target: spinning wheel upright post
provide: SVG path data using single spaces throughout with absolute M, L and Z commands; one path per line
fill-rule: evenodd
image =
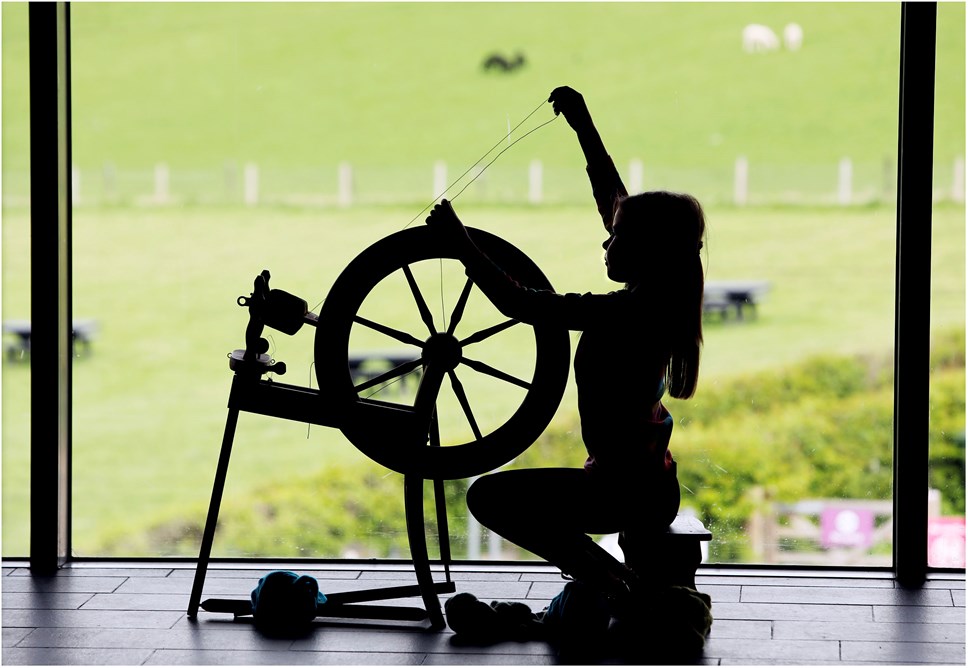
M 450 551 L 443 480 L 474 477 L 505 465 L 534 442 L 553 417 L 565 389 L 570 354 L 567 330 L 533 327 L 509 319 L 459 339 L 456 333 L 474 284 L 467 279 L 446 328 L 438 330 L 410 266 L 429 259 L 454 258 L 425 227 L 391 234 L 363 251 L 337 278 L 318 315 L 309 312 L 305 301 L 287 292 L 268 288 L 269 272 L 264 270 L 255 280 L 253 294 L 237 301 L 249 310 L 245 349 L 232 352 L 229 367 L 234 371 L 226 423 L 188 611 L 189 617 L 195 618 L 199 607 L 210 612 L 252 613 L 249 600 L 201 599 L 237 424 L 240 411 L 338 428 L 350 442 L 371 459 L 404 476 L 404 500 L 408 537 L 418 585 L 329 594 L 318 616 L 429 621 L 432 629 L 444 628 L 444 621 L 438 595 L 457 590 L 450 577 Z M 262 332 L 265 325 L 292 336 L 306 323 L 316 328 L 314 357 L 319 390 L 262 379 L 264 373 L 285 374 L 285 363 L 272 361 Z M 418 357 L 357 385 L 349 371 L 348 354 L 351 330 L 356 325 L 421 349 Z M 358 315 L 364 299 L 382 280 L 399 271 L 403 274 L 429 336 L 421 337 Z M 459 367 L 517 387 L 526 392 L 520 406 L 504 423 L 489 431 L 480 425 L 457 372 Z M 533 331 L 535 356 L 531 378 L 521 378 L 465 354 L 466 349 L 518 325 Z M 532 288 L 551 289 L 546 277 L 520 250 L 492 234 L 468 228 L 481 249 Z M 441 442 L 438 396 L 447 377 L 473 439 L 464 443 Z M 433 480 L 441 559 L 446 580 L 435 583 L 428 555 L 423 506 L 423 480 Z M 360 397 L 362 392 L 420 369 L 420 382 L 412 405 Z M 425 609 L 347 604 L 415 596 L 421 596 Z

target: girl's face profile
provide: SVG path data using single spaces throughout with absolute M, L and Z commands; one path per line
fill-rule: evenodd
M 603 244 L 608 279 L 621 283 L 629 283 L 636 282 L 637 278 L 634 268 L 637 264 L 635 256 L 637 251 L 635 243 L 628 236 L 627 224 L 623 224 L 622 212 L 620 207 L 614 215 L 612 226 L 611 235 Z

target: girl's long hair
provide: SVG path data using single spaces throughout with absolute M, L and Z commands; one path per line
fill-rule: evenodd
M 670 355 L 665 371 L 666 386 L 671 396 L 680 399 L 687 399 L 693 396 L 697 387 L 703 338 L 702 319 L 704 284 L 704 272 L 700 253 L 705 235 L 705 215 L 699 202 L 691 195 L 666 191 L 652 191 L 624 198 L 617 205 L 622 207 L 623 217 L 637 220 L 644 228 L 643 243 L 656 246 L 643 253 L 652 266 L 643 267 L 643 276 L 658 270 L 662 272 L 663 288 L 668 298 L 668 338 Z

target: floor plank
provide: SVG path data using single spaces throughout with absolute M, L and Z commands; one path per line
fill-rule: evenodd
M 793 657 L 802 662 L 808 664 L 825 660 L 840 660 L 840 643 L 836 641 L 798 640 L 773 640 L 754 642 L 744 639 L 732 639 L 710 638 L 706 644 L 704 655 L 709 658 L 767 660 L 787 659 Z
M 834 622 L 806 622 L 774 621 L 773 626 L 773 637 L 779 639 L 805 639 L 876 641 L 965 643 L 965 625 L 952 623 L 933 624 L 919 623 L 894 623 L 856 622 L 849 624 Z
M 346 653 L 274 651 L 268 650 L 248 651 L 194 650 L 157 650 L 146 660 L 145 665 L 311 665 L 420 665 L 424 659 L 424 655 L 402 654 L 375 652 L 356 652 Z
M 2 630 L 2 646 L 3 648 L 16 646 L 19 643 L 34 630 L 31 628 L 8 628 L 4 627 Z
M 3 616 L 3 627 L 64 628 L 97 628 L 101 627 L 146 629 L 153 628 L 169 628 L 185 614 L 176 612 L 100 610 L 66 610 L 32 609 L 30 610 L 5 610 Z
M 109 650 L 99 649 L 78 649 L 22 648 L 17 647 L 4 649 L 2 658 L 4 664 L 9 665 L 139 665 L 148 660 L 154 650 L 113 649 Z
M 879 661 L 885 663 L 922 663 L 964 665 L 965 655 L 965 644 L 918 642 L 862 641 L 842 641 L 842 659 L 849 662 L 856 660 Z
M 773 603 L 723 603 L 715 604 L 714 619 L 781 620 L 859 622 L 873 621 L 872 607 L 864 605 L 820 605 L 816 604 L 806 605 L 787 602 L 777 602 Z
M 3 578 L 3 593 L 12 593 L 45 592 L 68 593 L 90 593 L 113 592 L 125 583 L 126 578 L 116 577 L 76 577 L 71 574 L 66 574 L 59 576 L 31 577 L 22 577 L 12 576 Z M 159 580 L 157 577 L 151 580 Z
M 97 595 L 89 593 L 66 593 L 44 592 L 35 592 L 31 593 L 3 593 L 3 609 L 6 610 L 43 608 L 48 609 L 77 609 Z
M 945 623 L 956 621 L 965 622 L 965 608 L 954 606 L 949 607 L 893 606 L 873 606 L 873 621 L 878 622 L 934 623 Z
M 953 606 L 950 590 L 917 590 L 870 588 L 861 588 L 855 589 L 847 587 L 836 589 L 824 587 L 781 587 L 750 585 L 743 585 L 741 596 L 741 602 L 757 603 L 790 602 L 806 604 L 882 605 Z

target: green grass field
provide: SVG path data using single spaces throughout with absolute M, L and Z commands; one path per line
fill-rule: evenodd
M 899 7 L 888 3 L 498 3 L 291 3 L 82 3 L 73 5 L 74 160 L 83 169 L 99 169 L 104 162 L 141 169 L 164 159 L 175 169 L 204 169 L 233 160 L 285 167 L 335 163 L 344 159 L 371 165 L 428 165 L 437 158 L 468 166 L 561 83 L 583 91 L 617 163 L 636 156 L 666 167 L 729 164 L 742 152 L 754 163 L 793 165 L 834 163 L 844 155 L 873 163 L 895 154 Z M 342 268 L 367 245 L 403 227 L 419 210 L 420 205 L 346 209 L 208 207 L 77 209 L 74 218 L 75 315 L 100 323 L 93 354 L 74 365 L 74 543 L 77 554 L 95 554 L 106 534 L 137 530 L 187 504 L 204 503 L 210 493 L 231 375 L 225 355 L 242 345 L 246 314 L 235 303 L 263 267 L 273 272 L 272 285 L 302 296 L 316 309 Z M 708 325 L 702 381 L 711 387 L 736 374 L 781 366 L 820 352 L 888 352 L 893 344 L 894 212 L 890 207 L 709 209 L 708 280 L 765 279 L 773 286 L 755 321 Z M 458 206 L 467 223 L 495 233 L 527 252 L 560 291 L 609 290 L 602 271 L 599 228 L 590 199 L 587 207 Z M 245 415 L 240 424 L 227 494 L 241 497 L 252 484 L 360 456 L 335 430 Z M 27 546 L 28 369 L 3 362 L 3 554 L 24 554 Z M 965 152 L 964 4 L 940 4 L 936 158 L 946 163 Z M 3 3 L 3 174 L 27 167 L 26 4 Z M 963 326 L 965 315 L 965 207 L 942 205 L 935 210 L 932 327 Z M 29 318 L 29 222 L 26 209 L 3 208 L 3 318 Z M 525 164 L 536 156 L 555 168 L 583 171 L 582 156 L 560 119 L 507 152 L 500 164 Z M 794 19 L 806 29 L 803 50 L 753 56 L 740 50 L 740 29 L 756 21 L 778 28 Z M 314 385 L 312 332 L 272 336 L 273 355 L 290 366 L 285 382 Z M 524 50 L 529 66 L 509 77 L 486 75 L 478 66 L 488 52 Z M 373 310 L 390 313 L 400 305 L 390 296 Z M 561 410 L 571 411 L 574 391 L 569 387 Z M 535 124 L 552 116 L 547 108 L 533 117 Z M 488 408 L 500 414 L 502 397 Z
M 584 92 L 607 143 L 620 164 L 633 157 L 668 167 L 727 164 L 743 153 L 755 164 L 810 164 L 835 162 L 844 156 L 875 164 L 896 153 L 900 6 L 889 3 L 434 3 L 81 3 L 72 7 L 74 118 L 74 160 L 81 169 L 100 168 L 104 161 L 135 168 L 166 160 L 174 169 L 221 165 L 226 159 L 289 166 L 349 161 L 366 164 L 428 164 L 437 159 L 468 166 L 545 98 L 553 87 L 567 83 Z M 965 151 L 965 4 L 939 3 L 936 159 L 945 165 Z M 3 169 L 22 169 L 27 164 L 25 3 L 3 3 Z M 741 30 L 747 23 L 764 23 L 779 33 L 790 20 L 802 24 L 806 38 L 800 51 L 753 55 L 741 50 Z M 551 164 L 580 165 L 580 156 L 558 128 L 529 137 L 526 150 L 509 151 L 501 162 L 524 164 L 534 155 Z M 483 72 L 480 65 L 489 53 L 521 50 L 528 64 L 509 77 Z M 533 118 L 550 118 L 550 108 Z

